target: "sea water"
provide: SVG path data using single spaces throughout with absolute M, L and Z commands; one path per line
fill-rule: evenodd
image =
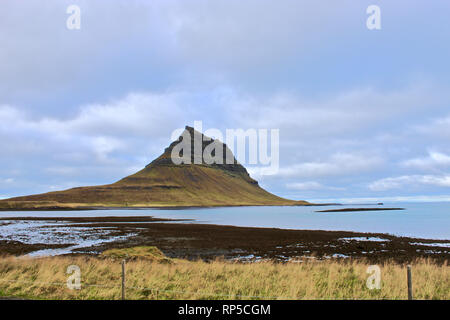
M 396 203 L 386 203 L 382 206 L 357 205 L 327 206 L 304 206 L 292 207 L 288 206 L 270 207 L 229 207 L 207 208 L 170 209 L 108 210 L 76 211 L 22 211 L 0 212 L 0 217 L 95 217 L 118 216 L 151 216 L 161 218 L 184 219 L 194 219 L 180 223 L 199 223 L 251 227 L 260 227 L 305 230 L 323 230 L 386 233 L 399 236 L 405 236 L 418 238 L 450 240 L 450 203 L 446 202 L 438 203 Z M 14 239 L 19 230 L 24 224 L 19 221 L 0 221 L 0 239 Z M 406 210 L 382 211 L 336 212 L 316 212 L 320 210 L 351 208 L 360 208 L 363 207 L 379 208 L 397 207 L 403 208 Z M 39 226 L 44 224 L 55 225 L 52 221 L 46 222 L 40 221 Z M 49 232 L 58 228 L 40 228 Z M 12 222 L 8 225 L 1 225 L 7 222 Z

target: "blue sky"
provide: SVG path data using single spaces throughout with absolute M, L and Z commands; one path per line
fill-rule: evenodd
M 170 1 L 17 1 L 3 0 L 0 14 L 0 198 L 63 189 L 77 186 L 110 183 L 138 170 L 160 154 L 169 143 L 172 131 L 198 120 L 207 128 L 272 128 L 280 130 L 280 170 L 277 175 L 263 176 L 250 168 L 251 174 L 270 192 L 296 199 L 349 201 L 416 200 L 450 200 L 450 44 L 449 3 L 441 0 L 421 1 L 331 1 L 198 0 Z M 81 9 L 81 30 L 66 29 L 67 7 L 76 3 Z M 366 29 L 367 6 L 377 4 L 381 10 L 381 30 Z

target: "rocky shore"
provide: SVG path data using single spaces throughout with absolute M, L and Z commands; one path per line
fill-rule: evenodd
M 373 262 L 380 262 L 391 260 L 401 263 L 411 261 L 417 258 L 431 258 L 440 262 L 448 261 L 450 257 L 450 240 L 436 240 L 401 237 L 386 234 L 339 231 L 307 230 L 291 230 L 267 228 L 257 228 L 225 226 L 193 223 L 187 220 L 172 221 L 150 217 L 130 217 L 38 218 L 15 218 L 22 221 L 40 221 L 51 225 L 57 238 L 70 234 L 71 228 L 87 228 L 91 234 L 99 233 L 99 238 L 106 237 L 104 231 L 110 231 L 118 240 L 75 249 L 69 254 L 79 254 L 96 255 L 108 249 L 138 246 L 157 246 L 167 257 L 210 260 L 220 256 L 230 260 L 249 261 L 271 260 L 276 261 L 301 261 L 307 259 L 358 259 L 363 258 Z M 7 241 L 0 241 L 1 252 L 17 255 L 22 255 L 38 250 L 69 246 L 75 244 L 30 244 Z M 11 217 L 2 220 L 15 221 Z

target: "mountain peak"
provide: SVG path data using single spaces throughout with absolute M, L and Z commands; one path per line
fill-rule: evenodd
M 178 139 L 174 141 L 165 149 L 163 154 L 147 166 L 164 165 L 200 165 L 218 167 L 226 170 L 243 172 L 247 173 L 246 169 L 238 162 L 234 156 L 232 151 L 228 148 L 226 144 L 219 140 L 209 137 L 189 126 L 186 126 L 185 129 L 178 138 Z

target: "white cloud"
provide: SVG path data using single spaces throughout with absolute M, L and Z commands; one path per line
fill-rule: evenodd
M 410 196 L 402 196 L 380 197 L 371 197 L 349 198 L 328 198 L 310 199 L 308 200 L 314 203 L 332 203 L 355 204 L 359 204 L 370 203 L 375 204 L 381 202 L 436 202 L 450 202 L 450 195 L 412 195 Z
M 303 182 L 291 183 L 286 184 L 287 189 L 302 190 L 314 190 L 323 189 L 324 187 L 323 185 L 317 182 L 311 181 L 307 182 Z
M 46 130 L 52 133 L 56 131 L 66 133 L 89 135 L 96 135 L 96 134 L 116 136 L 138 135 L 151 137 L 160 136 L 162 131 L 169 126 L 179 122 L 186 110 L 183 110 L 177 101 L 178 97 L 176 93 L 159 94 L 147 93 L 131 93 L 121 99 L 104 104 L 93 104 L 82 106 L 80 111 L 74 118 L 66 120 L 61 120 L 53 118 L 45 118 L 35 123 L 35 126 L 41 130 Z
M 120 149 L 124 147 L 124 143 L 118 139 L 114 138 L 106 137 L 96 137 L 92 139 L 92 148 L 97 155 L 99 159 L 103 160 L 107 159 L 108 154 L 112 152 Z
M 195 117 L 195 112 L 190 112 L 189 107 L 183 107 L 182 98 L 178 93 L 157 94 L 151 93 L 131 93 L 120 99 L 102 104 L 91 104 L 82 106 L 70 117 L 63 118 L 47 116 L 36 117 L 15 107 L 7 105 L 0 105 L 0 122 L 4 124 L 0 126 L 0 148 L 2 152 L 1 162 L 3 170 L 2 174 L 9 174 L 19 167 L 22 171 L 21 186 L 32 180 L 54 180 L 54 185 L 61 185 L 68 175 L 74 177 L 82 182 L 99 183 L 111 182 L 130 173 L 128 167 L 143 167 L 160 154 L 169 143 L 172 130 L 188 124 L 190 117 Z M 40 183 L 29 184 L 27 185 L 40 185 Z
M 380 156 L 354 154 L 336 153 L 330 157 L 327 161 L 319 162 L 308 162 L 296 164 L 286 167 L 280 169 L 277 176 L 282 177 L 296 178 L 309 177 L 317 177 L 351 175 L 373 170 L 383 164 L 383 160 Z
M 181 52 L 200 68 L 208 67 L 223 68 L 242 71 L 255 68 L 261 69 L 262 64 L 268 69 L 273 65 L 281 65 L 280 56 L 286 60 L 297 59 L 320 46 L 327 45 L 316 39 L 334 35 L 340 31 L 348 27 L 348 20 L 339 19 L 339 13 L 345 14 L 344 7 L 334 2 L 330 2 L 325 6 L 319 6 L 302 1 L 288 0 L 281 4 L 277 2 L 264 0 L 249 0 L 244 2 L 231 0 L 220 1 L 180 1 L 170 15 L 170 25 L 176 37 Z
M 445 117 L 436 118 L 432 120 L 427 123 L 415 126 L 412 128 L 420 134 L 429 136 L 433 138 L 438 139 L 448 140 L 450 137 L 450 115 Z
M 123 54 L 123 50 L 130 49 L 128 42 L 139 34 L 140 52 L 152 52 L 152 59 L 145 59 L 145 65 L 142 57 L 135 53 L 132 58 L 142 61 L 142 68 L 150 68 L 162 62 L 160 58 L 165 52 L 171 41 L 170 30 L 161 27 L 161 20 L 167 13 L 157 7 L 164 7 L 153 2 L 127 1 L 118 1 L 114 3 L 102 1 L 76 0 L 81 9 L 81 31 L 71 31 L 66 28 L 66 20 L 69 16 L 66 12 L 67 7 L 73 4 L 72 0 L 48 1 L 28 0 L 26 7 L 14 1 L 2 1 L 2 9 L 0 13 L 0 39 L 2 39 L 2 50 L 0 50 L 0 61 L 6 61 L 0 65 L 0 94 L 7 95 L 11 93 L 35 93 L 39 96 L 40 91 L 55 93 L 56 89 L 66 89 L 80 84 L 80 80 L 94 84 L 102 73 L 107 74 L 113 70 L 117 70 L 117 55 Z M 116 75 L 124 74 L 123 67 Z
M 235 95 L 233 91 L 221 95 L 222 104 L 234 115 L 233 119 L 237 125 L 264 128 L 279 128 L 283 134 L 283 139 L 315 139 L 339 136 L 340 138 L 353 137 L 357 134 L 377 131 L 381 134 L 386 134 L 386 130 L 379 130 L 391 125 L 398 126 L 398 116 L 402 115 L 404 121 L 409 117 L 416 117 L 421 113 L 429 113 L 436 103 L 447 96 L 441 92 L 437 92 L 432 86 L 425 83 L 420 83 L 397 90 L 383 91 L 368 87 L 364 88 L 353 88 L 325 98 L 312 99 L 286 92 L 280 92 L 267 96 Z
M 285 186 L 289 189 L 305 191 L 316 190 L 345 190 L 345 188 L 334 187 L 326 186 L 322 184 L 315 181 L 309 181 L 305 182 L 299 182 L 289 183 Z
M 434 151 L 430 151 L 428 157 L 416 158 L 406 160 L 400 163 L 402 166 L 410 168 L 415 168 L 431 170 L 438 168 L 450 166 L 450 156 L 444 153 Z
M 450 187 L 450 175 L 440 175 L 442 176 L 434 175 L 404 175 L 406 176 L 392 177 L 386 178 L 378 180 L 368 185 L 369 189 L 373 191 L 384 191 L 388 190 L 405 188 L 410 187 L 414 187 L 422 185 L 427 185 L 441 187 Z
M 72 167 L 54 166 L 56 167 L 47 168 L 46 167 L 45 172 L 56 175 L 64 176 L 68 176 L 76 174 L 80 174 L 80 173 L 76 168 Z
M 170 136 L 170 132 L 176 127 L 183 124 L 183 116 L 190 110 L 181 108 L 177 94 L 132 93 L 119 100 L 104 104 L 93 104 L 81 106 L 79 112 L 70 118 L 60 119 L 56 117 L 44 117 L 35 119 L 16 108 L 6 105 L 0 106 L 0 122 L 7 124 L 0 127 L 0 134 L 17 136 L 24 136 L 28 135 L 37 136 L 50 140 L 66 141 L 75 140 L 79 143 L 85 138 L 89 138 L 86 143 L 96 152 L 107 153 L 123 147 L 124 142 L 120 140 L 131 137 L 148 138 L 156 139 Z
M 15 180 L 16 179 L 10 178 L 0 178 L 0 183 L 9 184 L 13 183 Z

